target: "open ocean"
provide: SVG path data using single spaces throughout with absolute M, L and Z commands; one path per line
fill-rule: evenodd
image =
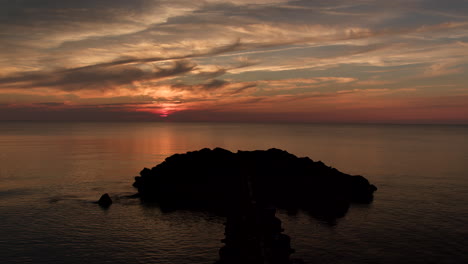
M 163 212 L 157 207 L 140 204 L 139 199 L 125 199 L 120 197 L 136 193 L 132 185 L 134 177 L 145 167 L 153 167 L 170 155 L 205 148 L 221 147 L 232 151 L 279 148 L 301 157 L 307 156 L 314 160 L 319 160 L 345 173 L 362 175 L 379 188 L 371 205 L 352 205 L 345 217 L 338 219 L 335 224 L 324 223 L 302 212 L 292 216 L 280 211 L 279 216 L 296 252 L 291 257 L 302 258 L 307 263 L 468 263 L 468 126 L 442 125 L 360 125 L 170 123 L 68 123 L 0 122 L 0 264 L 27 263 L 73 263 L 99 264 L 106 263 L 211 264 L 218 259 L 218 252 L 224 232 L 223 219 L 211 213 L 187 211 Z M 94 203 L 106 191 L 115 199 L 114 204 L 106 211 Z

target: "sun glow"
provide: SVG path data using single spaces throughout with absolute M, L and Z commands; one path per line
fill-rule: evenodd
M 172 113 L 184 110 L 186 110 L 186 107 L 183 107 L 181 103 L 177 102 L 176 103 L 172 102 L 168 103 L 153 102 L 152 104 L 148 104 L 141 106 L 136 109 L 136 111 L 141 112 L 148 112 L 159 116 L 164 118 L 169 117 Z

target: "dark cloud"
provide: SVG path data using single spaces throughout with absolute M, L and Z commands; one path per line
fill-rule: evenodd
M 229 82 L 223 80 L 215 79 L 213 80 L 212 80 L 202 86 L 203 88 L 203 90 L 210 91 L 218 89 L 223 87 L 229 83 Z
M 455 14 L 464 16 L 466 20 L 466 16 L 468 13 L 468 1 L 464 0 L 446 0 L 442 1 L 438 0 L 425 0 L 421 2 L 420 7 L 424 8 L 424 10 L 429 10 L 441 12 L 444 12 L 448 14 Z
M 105 62 L 86 66 L 74 68 L 65 71 L 71 72 L 80 70 L 97 68 L 113 66 L 129 64 L 159 62 L 163 61 L 176 60 L 186 59 L 200 57 L 216 55 L 233 51 L 240 50 L 243 45 L 240 41 L 239 39 L 231 44 L 221 46 L 202 52 L 192 52 L 185 55 L 166 57 L 158 57 L 136 58 L 125 58 L 116 60 L 109 62 Z
M 52 71 L 45 71 L 25 72 L 8 76 L 0 77 L 0 85 L 5 88 L 19 88 L 52 87 L 68 91 L 88 89 L 105 89 L 117 85 L 131 84 L 134 81 L 139 81 L 163 78 L 187 73 L 193 70 L 196 65 L 185 59 L 216 55 L 241 49 L 242 43 L 238 40 L 230 44 L 221 46 L 202 52 L 197 52 L 179 56 L 165 57 L 131 58 L 128 57 L 112 61 L 68 69 Z M 152 70 L 144 70 L 140 66 L 144 64 L 176 60 L 172 67 L 165 68 L 154 66 Z M 221 74 L 223 70 L 213 74 Z
M 129 57 L 107 62 L 68 69 L 49 71 L 42 71 L 26 72 L 0 77 L 0 85 L 4 88 L 24 88 L 47 87 L 60 89 L 66 91 L 72 91 L 88 89 L 98 89 L 102 90 L 111 88 L 115 86 L 132 84 L 135 81 L 141 81 L 159 79 L 188 73 L 195 69 L 196 65 L 186 59 L 215 55 L 238 50 L 242 45 L 239 39 L 231 44 L 220 46 L 204 52 L 192 53 L 186 55 L 166 57 L 133 58 Z M 202 77 L 211 78 L 226 73 L 227 69 L 221 68 L 214 72 L 203 72 L 198 75 Z M 159 67 L 153 65 L 151 70 L 142 67 L 151 63 L 167 61 L 175 61 L 171 67 Z M 204 90 L 213 90 L 225 84 L 218 81 L 206 83 Z M 244 67 L 254 64 L 245 62 L 231 68 L 233 69 Z
M 248 89 L 257 87 L 257 84 L 251 83 L 253 84 L 246 84 L 241 87 L 235 89 L 231 91 L 229 91 L 229 94 L 234 95 L 239 94 L 243 92 Z
M 171 89 L 178 91 L 184 90 L 182 91 L 203 92 L 208 92 L 218 90 L 223 88 L 229 84 L 230 83 L 224 80 L 214 79 L 212 79 L 208 81 L 203 83 L 191 85 L 182 83 L 178 83 L 173 85 L 171 85 Z
M 76 99 L 76 102 L 81 105 L 92 106 L 115 106 L 136 105 L 140 105 L 151 104 L 155 102 L 159 103 L 168 102 L 173 103 L 171 99 L 159 97 L 154 97 L 146 95 L 137 95 L 133 96 L 120 96 L 100 98 L 99 97 L 95 98 L 84 98 Z
M 31 25 L 31 23 L 36 23 L 36 26 L 43 26 L 60 25 L 60 23 L 87 22 L 109 22 L 113 19 L 126 19 L 125 15 L 146 13 L 153 8 L 155 2 L 147 0 L 134 0 L 130 1 L 122 0 L 83 0 L 77 1 L 65 0 L 2 0 L 0 3 L 0 21 L 9 24 L 16 24 Z
M 36 105 L 26 106 L 17 106 L 8 105 L 4 106 L 0 106 L 0 121 L 16 120 L 37 121 L 159 121 L 163 120 L 160 116 L 146 112 L 133 111 L 124 106 L 105 107 L 99 106 L 89 106 L 54 108 Z
M 223 75 L 227 73 L 231 70 L 239 69 L 259 64 L 259 60 L 257 60 L 241 59 L 238 64 L 230 67 L 222 67 L 218 66 L 216 70 L 210 71 L 202 71 L 198 73 L 197 73 L 195 77 L 202 79 L 212 79 Z
M 56 102 L 42 102 L 38 103 L 34 103 L 33 105 L 44 106 L 54 107 L 55 106 L 62 106 L 66 105 L 64 103 Z
M 285 112 L 259 112 L 240 110 L 239 111 L 222 109 L 218 108 L 219 109 L 200 109 L 186 110 L 173 113 L 168 117 L 168 121 L 187 122 L 250 122 L 258 123 L 265 122 L 265 123 L 272 122 L 310 122 L 326 120 L 326 113 L 321 113 L 321 115 L 315 115 L 308 113 L 295 113 L 293 114 Z
M 257 87 L 257 84 L 253 82 L 241 83 L 232 83 L 225 80 L 213 79 L 206 82 L 200 84 L 190 85 L 181 83 L 175 84 L 171 86 L 172 89 L 178 91 L 182 90 L 186 91 L 197 92 L 195 93 L 215 92 L 219 95 L 236 95 L 241 93 L 250 88 Z
M 331 17 L 327 14 L 321 14 L 319 8 L 313 10 L 307 9 L 293 9 L 286 7 L 271 5 L 261 5 L 245 6 L 229 4 L 207 4 L 195 11 L 171 17 L 164 23 L 155 23 L 140 31 L 130 33 L 117 36 L 104 35 L 76 40 L 70 40 L 63 43 L 59 46 L 63 51 L 92 46 L 112 45 L 117 47 L 122 44 L 153 43 L 159 48 L 160 44 L 164 44 L 164 51 L 178 51 L 188 48 L 176 43 L 184 42 L 188 39 L 208 39 L 221 37 L 239 40 L 231 46 L 209 52 L 205 55 L 214 55 L 236 50 L 241 50 L 291 44 L 291 40 L 285 41 L 278 34 L 278 40 L 273 43 L 264 43 L 272 39 L 260 40 L 256 43 L 249 39 L 249 45 L 243 44 L 239 39 L 256 37 L 257 32 L 250 32 L 249 26 L 262 24 L 281 27 L 280 23 L 293 25 L 296 21 L 299 25 L 309 24 L 314 25 L 320 23 L 329 26 L 337 25 L 342 26 L 342 21 L 349 18 Z M 370 25 L 364 18 L 355 19 L 353 24 L 360 24 Z M 301 41 L 311 41 L 317 38 L 309 38 Z M 148 58 L 153 61 L 165 58 Z M 245 28 L 241 31 L 233 30 L 235 28 Z M 302 42 L 295 40 L 294 42 Z
M 66 91 L 71 91 L 89 89 L 108 89 L 116 86 L 130 84 L 136 81 L 141 81 L 159 79 L 187 73 L 193 70 L 196 65 L 190 61 L 180 60 L 175 62 L 169 67 L 159 67 L 153 65 L 152 69 L 143 69 L 138 65 L 106 64 L 95 65 L 91 67 L 84 67 L 52 72 L 35 72 L 25 73 L 7 77 L 0 78 L 0 85 L 9 88 L 26 88 L 45 87 L 54 88 Z

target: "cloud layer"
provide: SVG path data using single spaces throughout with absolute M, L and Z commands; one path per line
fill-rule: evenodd
M 468 64 L 468 2 L 459 0 L 437 1 L 433 0 L 397 1 L 360 0 L 304 1 L 271 0 L 255 1 L 233 0 L 229 1 L 145 0 L 128 1 L 118 0 L 85 1 L 25 0 L 26 1 L 0 1 L 0 120 L 25 119 L 85 120 L 89 119 L 116 120 L 158 120 L 162 118 L 180 121 L 202 120 L 224 121 L 373 122 L 468 122 L 468 104 L 461 100 L 468 96 L 468 82 L 465 76 Z

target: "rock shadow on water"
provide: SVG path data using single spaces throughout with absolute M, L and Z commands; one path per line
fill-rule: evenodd
M 351 203 L 370 204 L 373 199 L 373 193 L 378 189 L 362 176 L 354 176 L 343 173 L 318 161 L 314 161 L 307 157 L 300 158 L 283 150 L 277 149 L 231 152 L 222 148 L 206 149 L 173 155 L 151 169 L 144 168 L 136 178 L 133 186 L 138 189 L 138 194 L 143 202 L 148 204 L 157 203 L 162 210 L 170 211 L 180 209 L 209 210 L 226 216 L 224 247 L 221 247 L 219 264 L 240 263 L 302 263 L 293 261 L 288 257 L 294 251 L 290 246 L 290 237 L 282 233 L 281 222 L 275 215 L 276 208 L 284 209 L 293 214 L 299 210 L 305 211 L 313 217 L 334 226 L 336 219 L 343 217 L 349 209 Z

